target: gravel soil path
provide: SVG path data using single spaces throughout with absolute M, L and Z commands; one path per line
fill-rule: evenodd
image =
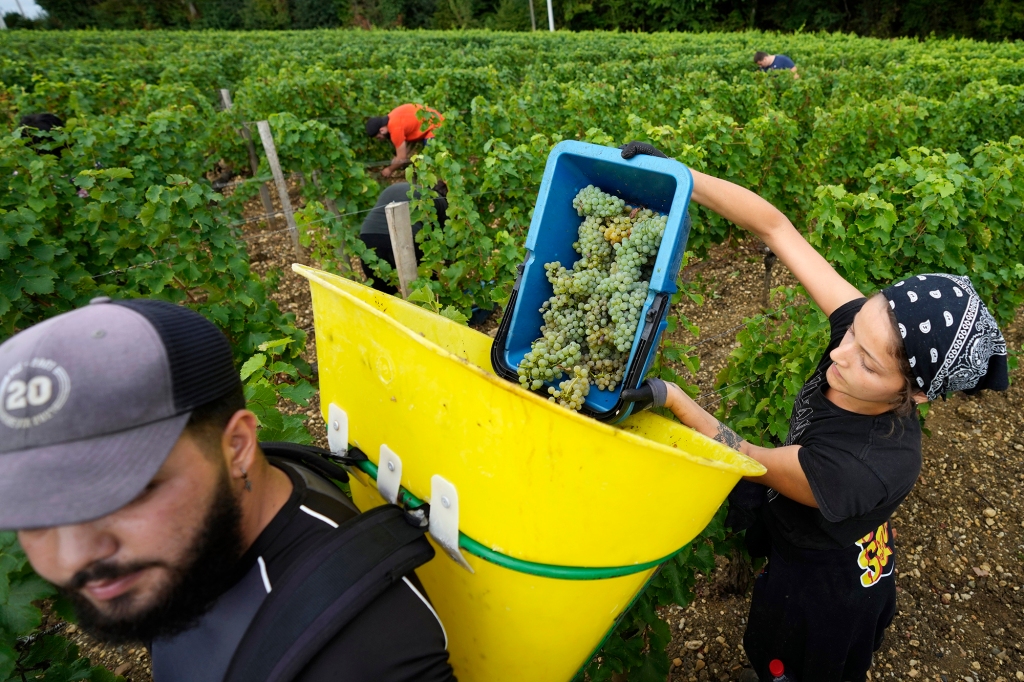
M 924 441 L 924 467 L 920 481 L 892 521 L 897 555 L 898 612 L 870 674 L 872 679 L 925 679 L 943 682 L 1024 682 L 1024 495 L 1024 388 L 1019 383 L 1024 373 L 1018 369 L 1013 378 L 1017 382 L 1007 393 L 955 398 L 934 405 L 927 426 L 932 434 Z M 696 380 L 709 410 L 715 409 L 714 381 L 734 346 L 734 336 L 744 318 L 764 311 L 765 269 L 759 242 L 716 246 L 706 259 L 689 265 L 684 276 L 697 284 L 706 296 L 702 307 L 685 300 L 678 308 L 702 330 L 698 339 L 681 330 L 678 339 L 697 345 L 702 364 Z M 715 574 L 699 577 L 694 602 L 686 608 L 673 606 L 660 611 L 675 633 L 669 652 L 674 661 L 669 681 L 734 680 L 746 662 L 741 643 L 750 597 L 735 593 L 735 580 L 729 577 L 728 559 L 720 558 Z M 309 333 L 306 360 L 315 361 L 315 340 L 308 283 L 289 269 L 296 258 L 284 225 L 255 222 L 244 227 L 253 272 L 262 277 L 275 270 L 280 275 L 273 299 Z M 134 682 L 151 681 L 148 655 L 142 646 L 103 647 L 72 627 L 66 630 L 87 655 Z M 323 442 L 324 427 L 316 397 L 303 411 L 308 429 Z M 1003 331 L 1012 348 L 1020 349 L 1024 338 L 1024 315 Z M 794 281 L 780 263 L 772 269 L 771 286 Z M 263 214 L 258 198 L 246 208 L 247 217 Z M 297 191 L 292 192 L 293 205 L 300 206 Z M 482 331 L 493 332 L 493 319 Z

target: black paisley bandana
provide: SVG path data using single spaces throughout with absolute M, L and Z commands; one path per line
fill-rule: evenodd
M 903 280 L 881 291 L 894 312 L 916 383 L 931 401 L 954 390 L 974 394 L 983 389 L 1005 390 L 1008 386 L 1007 348 L 1006 343 L 994 319 L 974 289 L 968 277 L 940 273 L 917 275 Z

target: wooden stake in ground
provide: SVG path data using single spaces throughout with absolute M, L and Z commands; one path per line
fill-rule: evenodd
M 258 176 L 259 161 L 248 124 L 244 124 L 240 131 L 241 135 L 246 142 L 252 172 L 254 178 Z M 274 212 L 269 189 L 266 183 L 259 183 L 259 191 L 269 228 L 273 228 L 275 224 L 273 217 Z M 226 89 L 219 89 L 222 105 L 225 111 L 231 111 L 233 106 L 230 91 Z
M 401 296 L 408 299 L 411 283 L 418 277 L 417 268 L 417 262 L 412 231 L 409 202 L 392 202 L 385 207 L 385 211 L 396 268 L 399 278 Z
M 266 156 L 274 178 L 283 212 L 292 240 L 296 254 L 300 262 L 305 262 L 306 255 L 299 241 L 298 231 L 284 176 L 279 161 L 268 120 L 257 121 L 257 127 Z

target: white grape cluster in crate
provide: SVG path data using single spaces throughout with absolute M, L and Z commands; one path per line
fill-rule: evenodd
M 584 219 L 573 247 L 581 256 L 569 270 L 556 261 L 545 265 L 546 274 L 554 293 L 541 307 L 544 323 L 541 334 L 518 366 L 519 382 L 526 387 L 537 391 L 547 383 L 569 376 L 556 387 L 548 387 L 550 399 L 577 411 L 582 407 L 591 386 L 612 391 L 622 381 L 643 306 L 648 294 L 650 270 L 658 251 L 668 218 L 648 209 L 629 206 L 621 199 L 590 185 L 577 194 L 572 205 Z

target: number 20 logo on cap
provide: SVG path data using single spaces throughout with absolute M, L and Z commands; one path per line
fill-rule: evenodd
M 70 379 L 63 367 L 51 360 L 43 358 L 34 358 L 28 362 L 19 362 L 10 369 L 0 382 L 0 422 L 11 428 L 20 429 L 33 427 L 48 421 L 65 404 L 70 392 Z

